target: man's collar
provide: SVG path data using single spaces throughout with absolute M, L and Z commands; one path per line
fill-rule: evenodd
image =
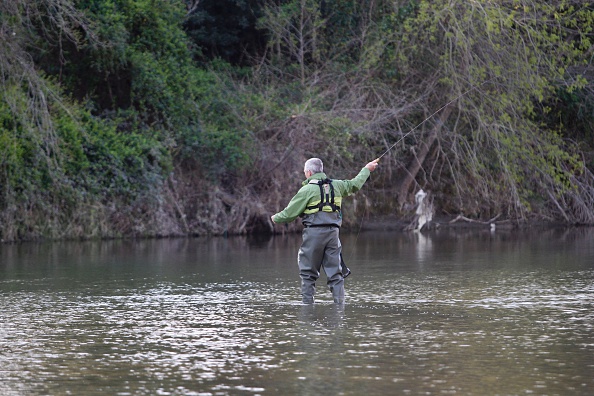
M 311 176 L 301 183 L 304 185 L 304 186 L 308 184 L 310 180 L 314 180 L 312 179 L 319 180 L 323 180 L 327 178 L 326 174 L 322 172 L 318 173 L 316 173 Z

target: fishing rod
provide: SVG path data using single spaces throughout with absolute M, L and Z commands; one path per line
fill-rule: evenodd
M 442 106 L 418 124 L 405 134 L 393 144 L 386 150 L 376 159 L 373 162 L 379 163 L 380 159 L 384 156 L 390 151 L 399 143 L 409 135 L 442 110 L 457 100 L 466 95 L 473 90 L 476 89 L 490 81 L 495 77 L 488 79 L 477 85 L 473 86 L 466 91 L 462 93 Z M 363 225 L 364 214 L 358 231 L 355 238 L 355 242 L 357 241 Z M 367 208 L 364 209 L 367 210 Z
M 390 151 L 399 143 L 409 135 L 442 110 L 457 100 L 466 95 L 473 90 L 479 87 L 492 80 L 494 78 L 490 78 L 477 85 L 473 86 L 467 90 L 445 104 L 422 121 L 405 134 L 393 144 L 374 161 L 378 161 Z

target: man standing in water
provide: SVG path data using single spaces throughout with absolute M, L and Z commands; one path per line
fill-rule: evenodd
M 341 244 L 339 238 L 339 229 L 342 223 L 342 214 L 341 209 L 342 199 L 358 191 L 378 165 L 378 159 L 368 163 L 359 173 L 356 177 L 350 180 L 329 180 L 323 170 L 323 162 L 317 158 L 311 158 L 305 162 L 304 169 L 306 180 L 302 183 L 302 187 L 291 200 L 285 209 L 271 217 L 273 223 L 288 223 L 301 216 L 304 227 L 303 234 L 303 241 L 298 254 L 298 262 L 301 280 L 301 292 L 304 304 L 314 304 L 315 284 L 319 277 L 322 266 L 327 277 L 327 282 L 335 303 L 344 303 L 344 282 L 341 264 Z

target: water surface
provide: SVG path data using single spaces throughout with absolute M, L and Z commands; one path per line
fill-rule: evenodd
M 561 230 L 436 231 L 431 233 L 367 232 L 342 236 L 345 259 L 354 274 L 346 280 L 347 303 L 343 306 L 334 305 L 322 274 L 315 306 L 301 306 L 296 261 L 300 235 L 280 236 L 268 239 L 233 238 L 84 242 L 0 245 L 0 395 L 235 395 L 502 394 L 589 395 L 594 388 L 594 229 Z

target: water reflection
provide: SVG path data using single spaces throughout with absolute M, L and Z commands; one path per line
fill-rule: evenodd
M 289 395 L 434 394 L 588 394 L 594 383 L 594 232 L 587 229 L 524 232 L 497 230 L 462 231 L 442 230 L 431 234 L 393 233 L 342 234 L 345 254 L 353 275 L 346 280 L 347 305 L 334 305 L 329 291 L 319 286 L 317 305 L 299 305 L 299 279 L 295 262 L 301 236 L 295 235 L 263 239 L 235 238 L 84 242 L 0 245 L 0 393 L 4 395 L 69 394 Z

